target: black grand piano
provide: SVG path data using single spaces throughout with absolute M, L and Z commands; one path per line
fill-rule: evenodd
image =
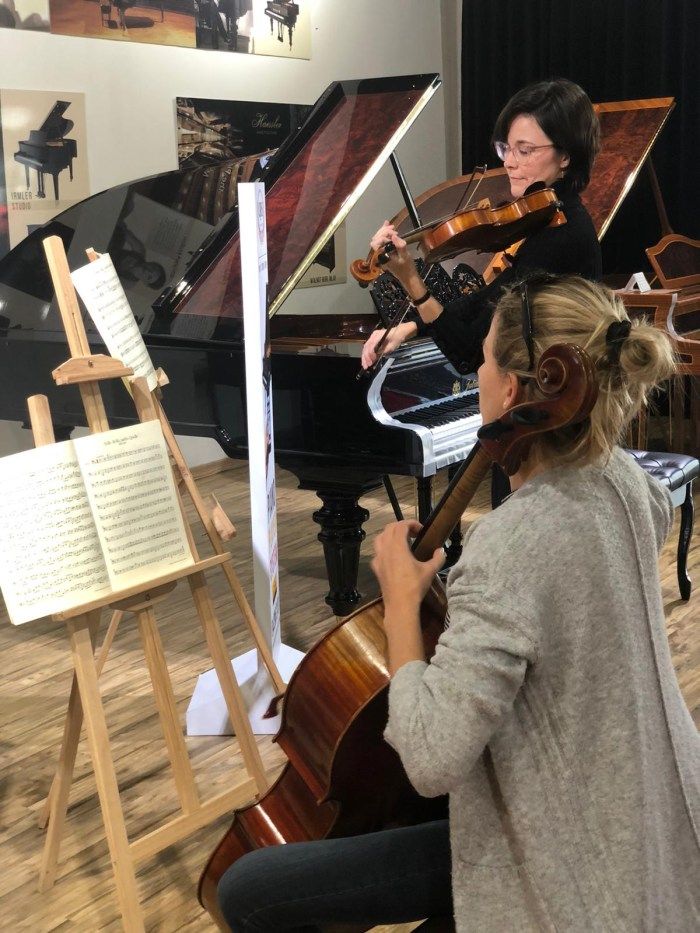
M 324 93 L 299 131 L 284 144 L 263 171 L 267 194 L 269 294 L 276 463 L 295 474 L 302 488 L 315 490 L 323 504 L 313 517 L 320 526 L 330 586 L 327 602 L 339 616 L 351 611 L 360 599 L 356 584 L 363 522 L 369 514 L 358 502 L 365 492 L 381 487 L 385 474 L 413 475 L 424 483 L 439 469 L 462 460 L 471 449 L 480 422 L 474 380 L 453 370 L 431 341 L 414 341 L 384 363 L 370 384 L 356 380 L 362 343 L 378 320 L 365 294 L 357 290 L 357 310 L 341 315 L 285 315 L 279 311 L 290 291 L 345 217 L 439 85 L 439 77 L 427 75 L 335 83 Z M 108 190 L 69 209 L 32 234 L 0 262 L 0 419 L 26 422 L 26 396 L 39 393 L 49 395 L 58 437 L 84 421 L 77 391 L 55 387 L 49 373 L 66 358 L 67 349 L 40 242 L 47 234 L 62 237 L 72 269 L 84 264 L 86 247 L 109 252 L 126 227 L 134 239 L 151 244 L 154 230 L 167 230 L 171 246 L 166 287 L 156 295 L 153 283 L 131 276 L 123 282 L 155 365 L 163 367 L 172 384 L 165 389 L 163 404 L 176 433 L 214 437 L 229 457 L 247 457 L 239 252 L 237 217 L 207 183 L 191 171 L 169 173 Z M 605 146 L 586 197 L 601 236 L 643 163 L 673 104 L 666 99 L 601 108 Z M 441 216 L 467 182 L 458 178 L 417 198 L 424 219 Z M 133 419 L 133 406 L 120 386 L 103 385 L 106 408 L 113 426 Z M 506 182 L 501 169 L 489 173 L 485 185 L 496 201 Z M 100 343 L 89 320 L 85 324 L 95 353 Z
M 14 160 L 25 166 L 26 186 L 30 188 L 29 168 L 35 169 L 38 177 L 37 198 L 45 198 L 44 174 L 51 174 L 53 178 L 54 198 L 59 201 L 59 190 L 58 177 L 61 171 L 68 167 L 71 181 L 73 177 L 73 161 L 77 156 L 77 142 L 66 137 L 73 127 L 73 122 L 63 116 L 71 102 L 58 100 L 53 106 L 46 118 L 37 130 L 31 130 L 29 139 L 20 141 L 18 150 L 14 155 Z
M 270 30 L 272 35 L 276 23 L 277 27 L 277 38 L 279 42 L 284 42 L 284 28 L 287 28 L 289 44 L 290 50 L 292 46 L 293 30 L 299 14 L 299 4 L 292 2 L 273 2 L 273 0 L 267 0 L 264 14 L 270 18 Z

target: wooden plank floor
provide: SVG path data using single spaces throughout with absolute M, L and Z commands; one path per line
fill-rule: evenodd
M 48 894 L 37 894 L 36 881 L 43 836 L 35 819 L 52 780 L 71 678 L 68 643 L 62 626 L 42 622 L 14 628 L 0 609 L 0 859 L 0 927 L 7 930 L 82 931 L 121 930 L 97 800 L 83 735 L 56 884 Z M 134 839 L 176 811 L 176 798 L 133 617 L 124 620 L 101 680 L 129 834 Z M 278 505 L 283 641 L 305 651 L 335 622 L 323 600 L 327 586 L 322 552 L 310 513 L 320 505 L 314 493 L 296 490 L 293 476 L 278 472 Z M 149 931 L 212 930 L 195 897 L 196 881 L 209 852 L 228 824 L 226 817 L 144 864 L 137 876 Z M 686 605 L 679 598 L 675 573 L 676 527 L 662 557 L 662 578 L 670 641 L 682 689 L 696 720 L 700 722 L 700 549 L 695 535 L 689 564 L 699 590 Z M 191 613 L 187 588 L 181 585 L 157 613 L 182 721 L 198 673 L 208 668 L 198 623 Z M 245 463 L 200 481 L 201 492 L 215 492 L 239 531 L 231 546 L 235 564 L 252 604 L 249 507 Z M 202 797 L 213 794 L 241 776 L 241 760 L 233 739 L 187 738 Z M 251 646 L 220 571 L 207 575 L 232 656 Z M 377 593 L 369 566 L 371 537 L 393 517 L 382 489 L 362 500 L 371 513 L 360 565 L 360 588 L 369 598 Z M 396 487 L 406 515 L 413 514 L 412 482 L 397 478 Z M 258 740 L 265 763 L 271 768 L 281 763 L 280 753 L 266 736 Z M 488 490 L 483 486 L 466 518 L 473 518 L 487 507 Z

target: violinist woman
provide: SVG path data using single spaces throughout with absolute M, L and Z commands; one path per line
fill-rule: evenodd
M 389 353 L 415 335 L 432 337 L 444 354 L 461 373 L 474 372 L 480 364 L 482 342 L 488 330 L 493 306 L 504 288 L 531 270 L 540 270 L 561 274 L 579 274 L 591 280 L 600 280 L 602 273 L 600 247 L 592 221 L 578 195 L 587 186 L 600 143 L 599 123 L 589 98 L 579 86 L 565 78 L 529 85 L 514 95 L 501 111 L 494 128 L 492 143 L 507 172 L 513 199 L 520 197 L 534 184 L 541 183 L 553 188 L 561 201 L 567 222 L 560 226 L 543 228 L 527 238 L 513 259 L 512 265 L 487 286 L 443 306 L 428 292 L 404 241 L 387 221 L 371 240 L 372 250 L 379 250 L 390 242 L 397 249 L 383 268 L 395 276 L 414 305 L 418 315 L 391 330 L 382 352 Z M 385 333 L 380 328 L 371 334 L 363 347 L 362 366 L 367 369 L 377 361 L 376 346 Z
M 413 521 L 391 524 L 376 540 L 373 567 L 381 585 L 391 678 L 386 738 L 397 751 L 413 786 L 425 796 L 449 795 L 449 819 L 357 837 L 269 847 L 246 855 L 230 868 L 219 885 L 219 902 L 234 933 L 317 929 L 327 923 L 372 925 L 454 915 L 458 933 L 658 931 L 692 932 L 700 928 L 700 739 L 679 691 L 667 643 L 657 558 L 672 521 L 671 497 L 616 444 L 653 386 L 673 373 L 674 362 L 668 339 L 649 325 L 630 321 L 614 294 L 579 277 L 539 277 L 505 292 L 497 304 L 484 347 L 479 379 L 483 421 L 494 421 L 515 404 L 543 398 L 534 377 L 541 354 L 552 344 L 582 346 L 591 359 L 599 396 L 589 416 L 579 424 L 539 435 L 512 480 L 512 493 L 497 512 L 486 515 L 469 529 L 463 553 L 448 579 L 448 624 L 430 661 L 424 658 L 418 608 L 443 559 L 441 550 L 425 563 L 415 561 L 408 544 L 419 528 Z

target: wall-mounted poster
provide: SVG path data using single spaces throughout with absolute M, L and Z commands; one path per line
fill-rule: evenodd
M 43 224 L 75 202 L 89 196 L 89 183 L 84 94 L 68 92 L 9 90 L 0 90 L 0 118 L 9 245 L 13 247 L 37 226 Z
M 196 44 L 195 31 L 195 0 L 49 0 L 50 6 L 51 32 L 56 34 L 113 39 L 124 41 L 195 48 Z
M 39 31 L 49 31 L 49 0 L 0 0 L 0 27 Z
M 302 124 L 312 107 L 301 105 L 177 97 L 178 164 L 181 169 L 213 164 L 222 161 L 274 150 Z
M 213 224 L 225 213 L 236 206 L 236 183 L 249 180 L 256 163 L 269 157 L 287 137 L 299 128 L 310 111 L 311 106 L 264 102 L 236 101 L 195 98 L 177 98 L 178 161 L 181 169 L 191 169 L 191 189 L 183 198 L 190 200 L 196 197 L 196 204 L 189 213 Z M 296 287 L 305 287 L 346 282 L 346 242 L 344 226 L 341 227 L 321 251 Z
M 252 53 L 253 9 L 252 0 L 195 0 L 196 26 L 196 43 L 199 48 L 248 53 Z
M 311 33 L 310 0 L 299 0 L 299 2 L 272 2 L 272 0 L 252 0 L 253 6 L 254 54 L 271 55 L 290 58 L 311 59 Z

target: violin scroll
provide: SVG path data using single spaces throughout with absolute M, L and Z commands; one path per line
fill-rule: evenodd
M 368 255 L 367 260 L 359 259 L 354 260 L 350 265 L 350 272 L 362 288 L 367 287 L 383 272 L 378 263 L 378 252 L 373 250 Z
M 546 398 L 517 404 L 507 411 L 503 417 L 480 428 L 478 434 L 481 445 L 509 476 L 515 474 L 528 455 L 532 442 L 537 435 L 582 422 L 591 412 L 598 396 L 598 386 L 592 361 L 584 349 L 572 344 L 559 344 L 550 347 L 542 355 L 537 368 L 536 379 L 538 387 Z

